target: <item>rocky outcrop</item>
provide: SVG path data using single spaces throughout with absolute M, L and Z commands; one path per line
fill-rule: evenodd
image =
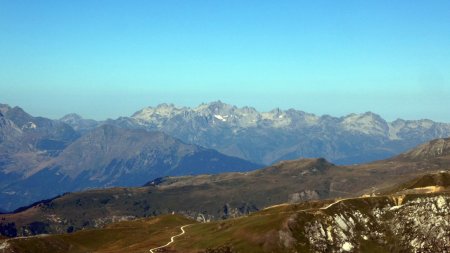
M 432 196 L 409 196 L 402 202 L 396 202 L 386 197 L 381 197 L 373 201 L 359 203 L 354 200 L 352 204 L 343 201 L 333 208 L 313 215 L 312 221 L 306 222 L 302 232 L 312 250 L 319 252 L 364 252 L 370 249 L 383 249 L 387 252 L 447 252 L 450 248 L 450 196 L 443 194 Z

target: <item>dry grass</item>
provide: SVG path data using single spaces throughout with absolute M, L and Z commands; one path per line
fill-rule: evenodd
M 179 227 L 183 225 L 195 222 L 177 215 L 165 215 L 154 218 L 131 221 L 121 222 L 111 225 L 103 229 L 93 229 L 76 232 L 72 234 L 46 236 L 44 237 L 33 237 L 26 239 L 11 240 L 10 242 L 15 250 L 22 253 L 40 253 L 57 253 L 61 252 L 73 253 L 92 252 L 101 253 L 144 252 L 151 248 L 165 244 L 171 236 L 179 233 Z

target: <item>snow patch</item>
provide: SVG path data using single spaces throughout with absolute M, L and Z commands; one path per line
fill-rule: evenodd
M 224 122 L 226 122 L 228 117 L 228 115 L 223 116 L 221 115 L 214 115 L 214 117 Z

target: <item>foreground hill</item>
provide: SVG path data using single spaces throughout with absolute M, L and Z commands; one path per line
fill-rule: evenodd
M 308 158 L 323 157 L 336 164 L 346 164 L 365 163 L 376 160 L 385 159 L 401 153 L 431 139 L 450 137 L 450 124 L 434 122 L 430 120 L 405 120 L 399 119 L 392 122 L 388 122 L 378 115 L 370 112 L 359 114 L 352 114 L 341 117 L 333 117 L 328 115 L 320 116 L 293 109 L 285 110 L 275 109 L 268 112 L 260 112 L 251 107 L 238 107 L 218 101 L 206 104 L 202 104 L 195 108 L 177 107 L 173 105 L 163 104 L 156 107 L 143 108 L 130 117 L 124 117 L 108 122 L 129 128 L 142 128 L 162 131 L 183 141 L 215 149 L 225 154 L 238 157 L 258 163 L 269 165 L 277 161 L 295 159 L 302 157 Z
M 323 159 L 307 159 L 281 162 L 275 165 L 262 169 L 244 173 L 227 173 L 215 175 L 186 176 L 161 178 L 149 183 L 145 187 L 133 188 L 115 188 L 72 193 L 50 200 L 41 202 L 12 214 L 0 215 L 2 219 L 0 227 L 2 234 L 13 236 L 18 235 L 30 235 L 44 233 L 61 233 L 74 231 L 89 227 L 98 227 L 122 219 L 132 219 L 176 212 L 201 221 L 238 217 L 280 203 L 297 203 L 309 200 L 327 199 L 341 197 L 353 197 L 365 194 L 381 194 L 386 188 L 426 173 L 450 169 L 450 153 L 446 151 L 435 154 L 424 160 L 406 156 L 412 151 L 391 159 L 363 165 L 353 166 L 336 166 Z M 450 139 L 443 139 L 428 143 L 421 147 L 428 146 L 430 150 L 434 150 L 433 146 L 443 142 L 448 143 Z
M 450 212 L 450 185 L 447 180 L 450 176 L 448 172 L 428 174 L 403 184 L 409 186 L 409 190 L 426 186 L 430 187 L 439 185 L 440 190 L 429 193 L 412 193 L 392 192 L 386 195 L 382 195 L 323 201 L 311 201 L 298 204 L 285 204 L 273 206 L 240 218 L 201 223 L 175 215 L 168 215 L 113 224 L 101 229 L 79 231 L 72 234 L 0 240 L 0 244 L 6 253 L 13 252 L 83 252 L 87 251 L 104 252 L 144 252 L 167 244 L 172 236 L 174 242 L 163 248 L 161 252 L 207 253 L 230 252 L 378 252 L 443 252 L 450 250 L 450 232 L 448 228 L 448 216 Z M 181 226 L 185 232 L 180 233 Z M 426 182 L 418 185 L 417 182 Z
M 0 238 L 0 250 L 2 253 L 17 252 L 23 253 L 34 252 L 50 253 L 89 252 L 107 253 L 118 252 L 148 252 L 149 248 L 156 247 L 172 235 L 178 232 L 180 226 L 195 222 L 180 215 L 167 215 L 153 218 L 119 222 L 109 225 L 101 229 L 86 230 L 77 232 L 72 234 L 49 236 L 33 237 L 25 239 L 18 238 L 1 241 L 5 238 Z
M 204 148 L 194 145 L 184 143 L 161 132 L 150 132 L 140 129 L 125 129 L 109 125 L 100 125 L 86 132 L 81 135 L 68 125 L 64 123 L 43 118 L 30 116 L 18 107 L 12 108 L 1 104 L 0 125 L 0 207 L 9 210 L 70 191 L 78 191 L 95 187 L 128 186 L 139 186 L 145 184 L 149 179 L 170 175 L 183 175 L 237 171 L 247 171 L 261 166 L 241 159 L 224 155 L 214 150 Z

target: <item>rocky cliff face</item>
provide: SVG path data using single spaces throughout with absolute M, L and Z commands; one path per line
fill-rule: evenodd
M 450 207 L 450 197 L 447 195 L 423 196 L 408 196 L 405 200 L 400 196 L 389 198 L 381 198 L 371 201 L 367 200 L 353 201 L 344 201 L 324 212 L 311 215 L 312 221 L 304 222 L 303 229 L 298 236 L 304 236 L 311 250 L 319 252 L 366 252 L 375 250 L 389 252 L 444 252 L 450 249 Z
M 246 218 L 242 218 L 243 222 L 237 229 L 247 230 L 251 235 L 245 241 L 237 237 L 232 232 L 228 234 L 223 230 L 217 229 L 217 235 L 223 236 L 219 242 L 229 241 L 224 245 L 209 248 L 204 252 L 246 252 L 246 248 L 252 248 L 252 252 L 380 252 L 449 252 L 450 246 L 450 183 L 442 179 L 448 179 L 450 175 L 447 171 L 425 175 L 404 184 L 410 192 L 401 191 L 383 195 L 366 196 L 330 201 L 318 201 L 292 205 L 285 204 L 273 206 Z M 276 220 L 283 215 L 283 220 L 266 227 L 262 225 L 271 220 Z M 420 192 L 424 187 L 435 188 L 432 192 Z M 230 221 L 228 226 L 232 228 L 240 221 Z M 250 221 L 257 225 L 253 227 L 248 225 Z M 180 247 L 178 252 L 182 252 L 185 248 Z M 197 244 L 208 243 L 201 240 Z M 227 227 L 226 222 L 220 226 Z M 238 246 L 241 242 L 245 247 Z

